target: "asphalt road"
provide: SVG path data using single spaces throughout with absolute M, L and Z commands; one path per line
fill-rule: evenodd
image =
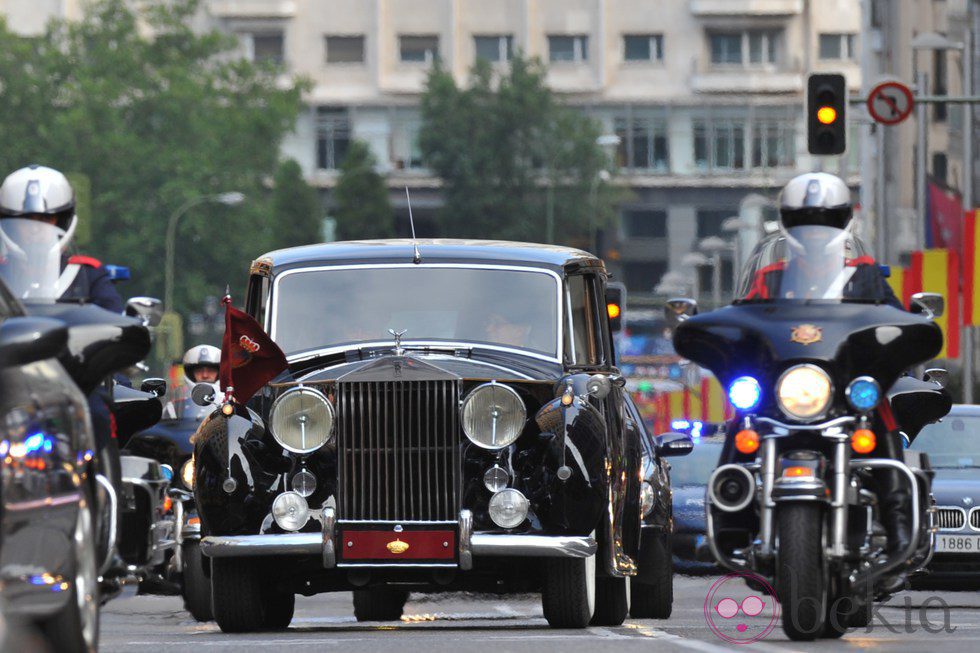
M 223 635 L 214 623 L 196 624 L 182 608 L 181 598 L 122 595 L 103 608 L 101 650 L 105 653 L 164 651 L 168 653 L 278 650 L 300 653 L 308 651 L 368 651 L 374 653 L 428 653 L 476 651 L 541 653 L 556 650 L 568 653 L 603 651 L 694 651 L 720 653 L 737 648 L 711 630 L 705 618 L 705 600 L 718 577 L 676 577 L 674 615 L 667 621 L 629 619 L 622 627 L 593 627 L 583 630 L 550 630 L 542 617 L 538 596 L 504 597 L 452 595 L 412 595 L 401 623 L 356 623 L 353 617 L 349 593 L 341 593 L 297 598 L 297 612 L 287 632 L 235 635 Z M 811 643 L 788 642 L 778 625 L 762 639 L 738 649 L 763 651 L 866 650 L 952 652 L 975 650 L 980 636 L 980 592 L 909 592 L 894 596 L 876 615 L 870 629 L 853 630 L 839 640 L 824 640 Z M 765 613 L 753 619 L 737 617 L 727 621 L 717 620 L 716 628 L 736 639 L 759 635 L 766 631 Z M 728 592 L 739 602 L 751 593 L 740 586 Z M 745 620 L 745 633 L 737 633 L 735 623 Z

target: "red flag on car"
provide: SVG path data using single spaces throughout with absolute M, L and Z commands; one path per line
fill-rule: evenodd
M 287 361 L 285 355 L 251 316 L 233 307 L 230 296 L 226 296 L 223 300 L 226 306 L 225 330 L 222 342 L 222 350 L 219 375 L 221 388 L 228 398 L 240 403 L 246 402 L 264 385 L 287 367 Z M 230 387 L 232 392 L 228 393 Z

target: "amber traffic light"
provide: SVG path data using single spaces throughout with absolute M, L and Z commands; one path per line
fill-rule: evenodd
M 845 79 L 842 74 L 811 74 L 808 79 L 807 98 L 808 151 L 812 154 L 821 155 L 834 155 L 843 153 L 846 148 L 846 114 L 847 96 Z
M 619 282 L 611 282 L 607 285 L 605 297 L 611 332 L 615 333 L 621 330 L 623 326 L 623 313 L 625 308 L 626 294 L 626 290 L 625 285 Z

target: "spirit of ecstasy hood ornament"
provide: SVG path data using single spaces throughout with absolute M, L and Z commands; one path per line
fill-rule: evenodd
M 396 331 L 393 329 L 389 329 L 388 332 L 394 337 L 395 341 L 395 348 L 394 352 L 396 356 L 401 356 L 404 354 L 404 350 L 401 346 L 401 340 L 405 333 L 407 333 L 407 328 L 400 331 Z

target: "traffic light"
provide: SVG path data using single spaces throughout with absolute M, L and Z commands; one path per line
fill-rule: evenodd
M 833 155 L 842 154 L 846 148 L 846 117 L 847 95 L 845 79 L 843 74 L 811 74 L 808 79 L 807 96 L 807 118 L 808 152 L 817 155 Z
M 606 305 L 610 323 L 610 329 L 612 333 L 617 333 L 623 328 L 623 313 L 625 309 L 626 291 L 625 285 L 620 282 L 611 282 L 607 284 L 606 293 Z

